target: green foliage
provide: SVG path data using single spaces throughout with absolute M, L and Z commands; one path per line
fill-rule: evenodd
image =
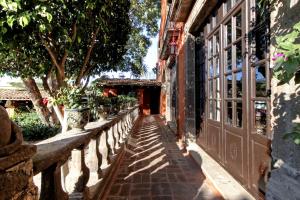
M 83 97 L 87 96 L 86 95 L 83 88 L 78 86 L 72 86 L 68 85 L 60 88 L 53 102 L 56 105 L 64 105 L 66 108 L 71 109 L 80 109 L 84 107 L 83 101 Z
M 274 76 L 280 81 L 279 85 L 280 84 L 290 83 L 289 82 L 295 75 L 298 76 L 298 72 L 300 68 L 300 45 L 299 41 L 300 37 L 300 21 L 293 26 L 293 31 L 287 34 L 276 38 L 277 48 L 277 52 L 278 52 L 273 58 L 273 60 L 277 62 L 274 68 Z M 299 78 L 297 77 L 295 79 L 296 84 L 300 83 Z
M 25 140 L 30 141 L 42 140 L 46 139 L 55 135 L 59 132 L 59 127 L 49 127 L 43 124 L 42 123 L 37 113 L 33 111 L 29 112 L 17 112 L 12 120 L 16 122 L 22 129 L 22 132 Z
M 147 51 L 151 44 L 150 38 L 155 36 L 158 32 L 158 21 L 160 17 L 160 0 L 131 0 L 130 13 L 131 33 L 130 31 L 129 39 L 126 46 L 127 51 L 123 58 L 123 62 L 119 65 L 121 70 L 126 71 L 131 71 L 133 75 L 138 76 L 142 74 L 147 71 L 145 64 L 143 62 L 144 57 L 147 55 Z
M 100 105 L 107 106 L 111 106 L 111 99 L 108 97 L 104 96 L 103 92 L 103 88 L 98 86 L 97 85 L 95 81 L 87 90 L 88 96 L 88 105 L 93 118 L 96 119 L 97 117 L 98 111 L 98 107 L 99 109 Z
M 283 138 L 286 139 L 288 139 L 289 138 L 293 140 L 295 144 L 300 145 L 300 123 L 296 123 L 298 124 L 295 124 L 291 132 L 285 134 Z
M 118 103 L 123 104 L 136 102 L 137 100 L 136 98 L 130 95 L 119 95 L 117 96 L 118 100 Z
M 87 56 L 89 47 L 91 46 L 93 36 L 99 27 L 99 31 L 96 37 L 96 42 L 86 66 L 87 70 L 84 71 L 84 76 L 88 76 L 92 73 L 98 73 L 106 69 L 115 69 L 116 64 L 122 60 L 122 57 L 126 51 L 125 47 L 130 29 L 129 12 L 130 3 L 129 0 L 85 0 L 81 1 L 69 0 L 34 1 L 28 0 L 0 0 L 0 74 L 5 73 L 12 76 L 33 77 L 41 77 L 46 76 L 51 70 L 53 74 L 58 71 L 57 66 L 52 69 L 54 62 L 48 50 L 51 50 L 58 64 L 62 63 L 64 55 L 68 54 L 64 67 L 63 73 L 68 79 L 76 77 L 80 74 L 80 70 L 84 67 L 84 61 Z

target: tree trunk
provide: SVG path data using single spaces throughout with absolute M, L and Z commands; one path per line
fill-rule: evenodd
M 42 104 L 42 99 L 43 99 L 39 89 L 35 81 L 32 77 L 27 77 L 29 78 L 23 78 L 22 80 L 25 85 L 26 88 L 30 95 L 31 100 L 35 108 L 35 109 L 39 116 L 43 124 L 50 126 L 52 126 L 55 124 L 57 124 L 57 118 L 54 112 L 50 112 L 50 111 L 47 107 L 47 106 Z

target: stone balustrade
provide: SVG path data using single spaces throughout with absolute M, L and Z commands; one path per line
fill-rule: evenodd
M 110 185 L 110 180 L 114 174 L 124 153 L 123 149 L 132 127 L 139 114 L 138 106 L 122 111 L 116 116 L 114 116 L 103 122 L 91 122 L 85 126 L 85 130 L 79 131 L 72 130 L 36 144 L 37 148 L 37 152 L 33 158 L 33 164 L 34 182 L 39 188 L 40 199 L 45 200 L 86 199 L 101 199 L 105 195 L 106 189 Z

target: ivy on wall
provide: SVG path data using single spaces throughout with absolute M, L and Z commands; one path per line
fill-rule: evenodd
M 278 36 L 276 39 L 276 44 L 277 52 L 272 59 L 273 60 L 275 61 L 274 73 L 275 79 L 276 77 L 279 81 L 279 85 L 289 83 L 291 79 L 295 77 L 295 83 L 298 84 L 300 83 L 300 72 L 299 74 L 300 66 L 300 21 L 293 26 L 293 30 L 289 33 L 282 36 Z

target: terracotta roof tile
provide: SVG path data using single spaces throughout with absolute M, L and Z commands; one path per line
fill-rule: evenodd
M 122 85 L 142 86 L 161 86 L 161 83 L 156 80 L 150 79 L 142 79 L 144 80 L 138 79 L 107 79 L 105 80 L 100 80 L 99 79 L 98 84 L 103 86 Z
M 14 89 L 0 89 L 0 100 L 30 100 L 30 95 L 26 90 Z M 43 97 L 47 97 L 48 96 L 46 92 L 42 91 L 41 92 Z

